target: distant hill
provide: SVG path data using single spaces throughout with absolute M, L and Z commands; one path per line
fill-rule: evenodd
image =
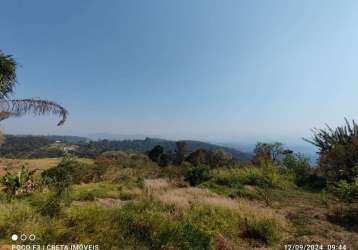
M 52 135 L 48 135 L 46 136 L 42 136 L 51 141 L 60 141 L 64 143 L 73 144 L 85 144 L 89 142 L 91 140 L 85 137 L 75 136 L 66 136 Z
M 147 135 L 139 134 L 121 134 L 103 133 L 91 133 L 93 134 L 88 134 L 87 137 L 91 140 L 95 141 L 100 140 L 143 140 L 147 137 L 148 137 Z M 152 137 L 157 137 L 155 136 L 149 136 Z
M 0 148 L 0 157 L 17 158 L 30 158 L 57 157 L 63 155 L 63 145 L 79 145 L 77 153 L 81 156 L 88 157 L 94 157 L 98 154 L 108 151 L 122 151 L 143 153 L 152 149 L 154 146 L 159 145 L 163 146 L 164 150 L 174 152 L 176 147 L 176 142 L 174 141 L 154 138 L 146 138 L 142 140 L 103 140 L 91 141 L 85 137 L 69 136 L 46 135 L 42 136 L 22 135 L 6 135 L 6 141 Z M 232 148 L 222 146 L 199 141 L 186 140 L 188 153 L 192 152 L 198 149 L 215 150 L 221 149 L 232 154 L 235 159 L 242 160 L 250 160 L 252 155 Z
M 35 158 L 54 157 L 58 157 L 63 155 L 63 149 L 64 145 L 86 145 L 89 141 L 87 138 L 75 136 L 68 136 L 46 135 L 42 136 L 26 135 L 5 135 L 5 143 L 0 146 L 0 157 L 13 158 Z
M 174 152 L 176 147 L 176 142 L 174 141 L 162 139 L 152 138 L 146 138 L 143 140 L 106 140 L 92 141 L 90 144 L 96 148 L 100 148 L 104 151 L 109 150 L 115 150 L 137 152 L 145 152 L 151 150 L 154 146 L 159 145 L 163 147 L 165 151 L 170 151 Z M 192 152 L 198 149 L 215 150 L 222 149 L 227 152 L 232 153 L 233 157 L 239 160 L 249 160 L 253 156 L 249 153 L 244 152 L 231 148 L 199 141 L 189 140 L 184 140 L 187 144 L 188 153 Z

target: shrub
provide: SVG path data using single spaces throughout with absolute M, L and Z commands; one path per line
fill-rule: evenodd
M 130 203 L 121 207 L 105 209 L 101 207 L 92 205 L 86 205 L 79 207 L 72 207 L 67 210 L 64 217 L 64 221 L 67 228 L 67 232 L 71 235 L 69 241 L 78 240 L 82 242 L 90 242 L 98 244 L 105 249 L 113 249 L 114 246 L 120 246 L 124 249 L 188 249 L 195 249 L 199 250 L 212 249 L 212 242 L 211 235 L 190 222 L 184 222 L 168 218 L 169 211 L 174 209 L 173 206 L 162 205 L 162 204 L 143 201 L 135 204 Z
M 5 192 L 8 200 L 10 200 L 15 196 L 17 192 L 20 187 L 20 182 L 18 176 L 14 175 L 12 175 L 9 173 L 6 174 L 6 175 L 0 178 L 0 182 L 4 187 L 3 191 Z
M 70 160 L 65 159 L 60 162 L 57 166 L 43 171 L 41 175 L 43 180 L 43 183 L 56 191 L 56 192 L 61 193 L 69 188 L 70 185 L 74 184 L 78 184 L 84 182 L 88 182 L 92 180 L 98 180 L 99 176 L 98 175 L 102 173 L 99 170 L 100 167 L 79 162 L 75 160 L 70 159 Z
M 34 187 L 35 187 L 33 179 L 33 174 L 34 176 L 35 171 L 29 171 L 29 169 L 23 166 L 22 166 L 21 170 L 15 175 L 15 174 L 8 173 L 7 172 L 5 176 L 0 177 L 0 185 L 1 183 L 3 187 L 4 186 L 3 190 L 6 194 L 8 200 L 11 200 L 15 195 L 22 194 L 28 194 L 34 191 Z
M 46 217 L 41 216 L 36 210 L 30 206 L 26 204 L 17 202 L 12 202 L 14 203 L 3 205 L 5 204 L 0 205 L 0 237 L 3 239 L 11 238 L 9 237 L 14 233 L 36 234 L 36 242 L 24 241 L 23 244 L 27 243 L 32 244 L 49 244 L 55 242 L 60 243 L 62 238 L 65 241 L 63 234 L 65 230 L 60 222 L 56 220 L 50 220 Z
M 327 129 L 317 129 L 313 130 L 313 136 L 312 140 L 304 139 L 308 142 L 319 148 L 319 165 L 325 174 L 329 181 L 334 182 L 345 180 L 348 182 L 352 182 L 357 173 L 354 172 L 358 169 L 357 165 L 358 163 L 358 126 L 353 120 L 351 125 L 346 118 L 345 120 L 346 124 L 344 126 L 340 126 L 334 129 L 327 125 Z
M 243 187 L 241 188 L 235 189 L 235 191 L 230 192 L 229 195 L 230 198 L 245 198 L 251 200 L 257 200 L 262 198 L 259 193 L 255 190 L 254 189 L 250 189 Z
M 206 165 L 198 165 L 196 166 L 191 166 L 186 170 L 185 175 L 185 181 L 187 181 L 191 184 L 189 185 L 195 186 L 210 179 L 209 170 L 211 169 Z
M 274 219 L 270 218 L 263 218 L 257 219 L 253 217 L 249 219 L 245 219 L 245 228 L 243 233 L 245 237 L 246 237 L 258 240 L 263 242 L 269 245 L 272 245 L 276 243 L 280 240 L 281 236 L 281 229 L 279 225 Z
M 231 154 L 228 153 L 221 149 L 220 149 L 213 151 L 202 149 L 198 149 L 193 152 L 189 154 L 185 161 L 187 161 L 194 165 L 198 165 L 203 164 L 210 166 L 211 168 L 215 168 L 234 165 L 232 164 L 236 163 Z
M 274 166 L 264 167 L 254 167 L 252 166 L 250 167 L 218 170 L 213 172 L 213 181 L 217 184 L 226 186 L 234 188 L 242 188 L 243 185 L 251 185 L 260 187 L 277 188 L 285 188 L 292 185 L 290 176 L 286 174 L 280 173 L 278 169 Z
M 237 231 L 240 224 L 242 222 L 240 213 L 232 209 L 224 207 L 207 205 L 208 204 L 194 204 L 188 211 L 184 212 L 182 220 L 184 220 L 192 224 L 197 225 L 201 229 L 205 231 L 210 232 L 214 235 L 223 234 L 227 236 L 233 238 L 237 237 Z
M 297 186 L 310 188 L 316 190 L 323 190 L 326 186 L 326 178 L 318 175 L 316 170 L 312 169 L 307 159 L 302 156 L 303 155 L 297 154 L 286 154 L 283 159 L 282 163 L 287 169 L 293 173 L 295 183 Z
M 115 217 L 115 223 L 120 229 L 124 235 L 125 238 L 131 239 L 149 249 L 187 249 L 200 250 L 211 249 L 212 242 L 210 234 L 207 233 L 201 230 L 194 224 L 186 222 L 176 222 L 171 220 L 157 212 L 155 213 L 148 211 L 148 208 L 143 209 L 143 207 L 132 205 L 128 205 L 122 208 Z
M 54 189 L 59 194 L 66 190 L 73 182 L 73 173 L 71 172 L 75 171 L 74 164 L 74 162 L 64 161 L 57 166 L 53 168 L 43 171 L 41 175 L 43 180 L 44 184 L 49 186 L 49 187 Z
M 90 183 L 86 184 L 76 185 L 73 186 L 71 191 L 70 198 L 73 200 L 88 201 L 92 201 L 96 199 L 94 198 L 119 198 L 120 194 L 120 192 L 118 189 L 119 185 L 102 182 L 99 182 L 97 183 Z
M 340 200 L 350 203 L 358 200 L 358 176 L 357 176 L 352 183 L 349 183 L 345 180 L 341 180 L 337 183 L 333 189 L 334 192 Z
M 284 151 L 282 144 L 278 142 L 274 143 L 260 143 L 260 142 L 256 144 L 254 151 L 254 156 L 252 162 L 256 165 L 266 165 L 271 163 L 280 161 L 281 158 Z
M 158 163 L 160 162 L 160 158 L 163 153 L 164 153 L 164 150 L 162 146 L 160 145 L 156 145 L 153 149 L 147 152 L 148 157 L 153 161 Z
M 38 208 L 39 213 L 44 216 L 54 217 L 58 215 L 60 213 L 61 209 L 61 205 L 59 197 L 55 195 L 48 197 Z

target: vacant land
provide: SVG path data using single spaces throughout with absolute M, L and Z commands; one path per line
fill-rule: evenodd
M 105 156 L 95 160 L 85 159 L 76 159 L 64 160 L 59 158 L 30 160 L 19 160 L 1 159 L 0 163 L 2 171 L 16 173 L 25 165 L 31 170 L 36 170 L 35 187 L 30 193 L 19 193 L 10 199 L 2 191 L 0 207 L 0 241 L 4 246 L 10 243 L 10 235 L 15 232 L 37 235 L 35 243 L 42 244 L 67 243 L 98 244 L 103 249 L 283 249 L 285 244 L 321 244 L 325 246 L 332 244 L 344 244 L 349 249 L 358 249 L 358 236 L 356 224 L 348 223 L 337 214 L 345 204 L 337 202 L 329 193 L 308 191 L 294 185 L 288 175 L 272 168 L 265 169 L 250 165 L 210 170 L 210 177 L 193 186 L 184 178 L 186 166 L 176 166 L 160 167 L 143 155 L 119 153 L 115 156 Z M 41 173 L 47 170 L 55 169 L 59 164 L 65 169 L 70 169 L 72 178 L 70 183 L 58 194 L 53 185 L 43 183 Z M 269 180 L 270 186 L 262 186 L 259 181 L 261 177 Z M 65 168 L 74 163 L 75 168 Z
M 38 172 L 49 168 L 54 167 L 60 163 L 62 159 L 63 158 L 52 158 L 30 159 L 12 159 L 0 158 L 0 175 L 2 175 L 9 171 L 18 171 L 24 166 L 28 168 L 30 170 L 38 170 Z M 78 161 L 86 163 L 93 163 L 93 159 L 79 158 Z

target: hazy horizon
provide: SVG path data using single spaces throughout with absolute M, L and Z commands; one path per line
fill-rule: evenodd
M 18 134 L 51 134 L 83 136 L 96 133 L 157 135 L 169 139 L 192 139 L 213 142 L 238 143 L 254 143 L 258 141 L 281 141 L 287 144 L 304 144 L 301 138 L 310 136 L 310 129 L 328 124 L 334 126 L 343 124 L 345 117 L 355 120 L 358 116 L 355 93 L 358 89 L 357 53 L 358 49 L 358 35 L 356 31 L 358 2 L 346 1 L 339 4 L 335 1 L 266 2 L 262 1 L 108 1 L 100 5 L 95 1 L 78 2 L 68 1 L 55 2 L 41 1 L 12 1 L 3 3 L 0 24 L 3 36 L 0 49 L 11 55 L 19 62 L 16 98 L 39 97 L 56 101 L 68 109 L 70 113 L 68 121 L 63 127 L 56 127 L 56 117 L 28 117 L 8 119 L 0 124 L 5 133 Z

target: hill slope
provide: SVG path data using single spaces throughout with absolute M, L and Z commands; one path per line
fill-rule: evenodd
M 59 136 L 51 135 L 47 136 L 15 135 L 6 135 L 6 141 L 0 148 L 0 156 L 10 158 L 30 158 L 53 157 L 60 157 L 63 153 L 63 147 L 67 145 L 79 145 L 79 153 L 82 155 L 90 155 L 94 156 L 99 153 L 117 150 L 129 152 L 134 152 L 143 153 L 153 148 L 154 146 L 159 145 L 163 146 L 164 150 L 174 152 L 176 147 L 176 142 L 168 140 L 152 138 L 147 138 L 143 140 L 107 140 L 89 141 L 87 138 L 71 136 Z M 215 150 L 221 149 L 232 154 L 235 159 L 242 160 L 247 160 L 251 159 L 251 154 L 240 151 L 235 149 L 222 146 L 199 141 L 186 140 L 188 153 L 192 152 L 198 149 Z M 86 154 L 90 152 L 92 154 Z

